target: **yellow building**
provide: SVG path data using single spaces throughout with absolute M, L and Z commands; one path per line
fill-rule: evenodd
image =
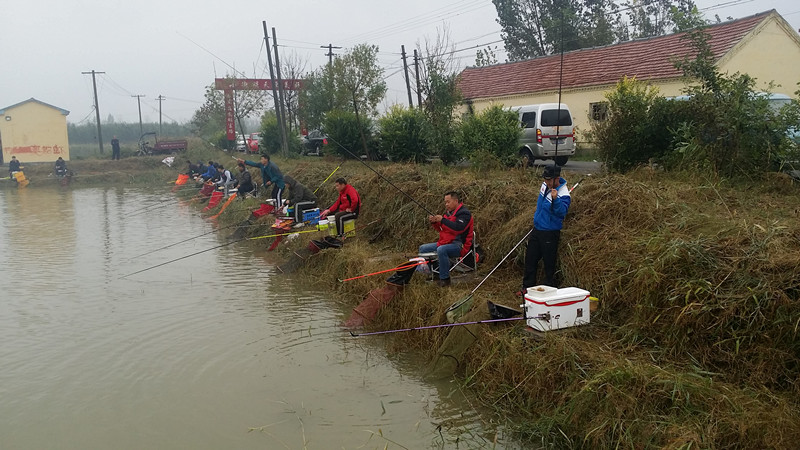
M 465 103 L 477 112 L 493 104 L 502 104 L 506 107 L 557 102 L 560 82 L 562 102 L 568 105 L 573 115 L 578 143 L 585 143 L 584 132 L 590 129 L 592 121 L 605 119 L 605 94 L 624 76 L 645 80 L 658 87 L 661 94 L 668 97 L 681 95 L 687 81 L 673 63 L 693 53 L 684 32 L 669 35 L 625 42 L 609 46 L 577 50 L 565 53 L 563 59 L 563 77 L 559 79 L 561 68 L 561 55 L 554 55 L 484 67 L 469 67 L 460 74 L 459 84 Z M 710 46 L 719 70 L 724 73 L 746 73 L 756 79 L 759 90 L 767 90 L 771 81 L 777 85 L 769 91 L 793 96 L 800 80 L 800 36 L 774 9 L 757 15 L 706 27 Z
M 24 164 L 34 162 L 54 162 L 60 156 L 65 160 L 69 160 L 69 149 L 66 119 L 69 111 L 53 106 L 35 99 L 31 98 L 22 102 L 0 109 L 0 144 L 2 148 L 1 162 L 8 163 L 13 155 Z

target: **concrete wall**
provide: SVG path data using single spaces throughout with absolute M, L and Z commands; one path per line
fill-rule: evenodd
M 794 92 L 800 89 L 797 84 L 800 80 L 800 35 L 795 31 L 779 16 L 772 16 L 767 19 L 731 51 L 718 65 L 719 70 L 732 74 L 736 72 L 745 73 L 757 79 L 758 90 L 767 90 L 769 82 L 774 81 L 777 85 L 770 92 L 785 94 L 793 97 Z
M 2 142 L 3 159 L 6 165 L 13 155 L 23 163 L 38 162 L 54 162 L 60 155 L 64 160 L 69 160 L 69 150 L 66 117 L 61 111 L 34 101 L 29 101 L 7 109 L 0 116 L 0 138 Z

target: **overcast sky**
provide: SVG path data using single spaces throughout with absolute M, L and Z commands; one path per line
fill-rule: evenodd
M 501 63 L 505 58 L 492 0 L 413 0 L 397 1 L 363 0 L 316 1 L 310 0 L 265 1 L 151 0 L 123 1 L 113 0 L 0 0 L 0 107 L 9 106 L 32 97 L 70 111 L 68 122 L 79 123 L 93 115 L 92 76 L 80 73 L 94 70 L 106 73 L 97 76 L 101 120 L 112 115 L 117 122 L 138 122 L 135 94 L 142 94 L 142 112 L 145 121 L 158 121 L 158 95 L 167 97 L 162 106 L 165 121 L 187 121 L 203 102 L 205 87 L 218 77 L 233 73 L 232 67 L 251 76 L 268 78 L 261 20 L 276 28 L 282 58 L 293 52 L 307 61 L 310 70 L 327 62 L 325 44 L 347 47 L 366 42 L 380 46 L 379 62 L 385 67 L 389 89 L 386 103 L 407 103 L 399 47 L 404 44 L 408 52 L 426 38 L 433 39 L 445 24 L 457 46 L 461 67 L 474 64 L 475 46 L 498 45 Z M 800 2 L 793 0 L 695 0 L 707 17 L 740 18 L 774 8 L 796 29 L 800 29 Z

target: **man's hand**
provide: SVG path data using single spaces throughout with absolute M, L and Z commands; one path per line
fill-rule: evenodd
M 326 209 L 320 213 L 320 217 L 321 219 L 325 219 L 330 212 L 328 209 Z
M 347 208 L 346 210 L 345 208 L 345 212 L 352 212 L 352 209 L 351 208 Z
M 267 181 L 265 184 L 266 186 L 270 186 L 272 183 L 271 181 Z
M 551 189 L 551 199 L 554 200 L 558 197 L 558 193 L 556 189 Z
M 243 159 L 239 158 L 237 158 L 237 163 L 242 164 L 244 164 L 245 163 Z
M 429 221 L 432 223 L 441 223 L 443 216 L 441 215 L 432 215 L 430 216 L 429 217 Z

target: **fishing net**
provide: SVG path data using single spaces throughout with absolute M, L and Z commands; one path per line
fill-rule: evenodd
M 208 205 L 204 208 L 203 209 L 204 212 L 208 211 L 215 207 L 219 204 L 222 199 L 224 195 L 223 192 L 219 191 L 214 191 L 211 195 Z
M 313 254 L 308 248 L 295 250 L 286 262 L 282 264 L 277 266 L 278 271 L 285 274 L 292 273 L 299 269 L 305 264 L 305 260 Z
M 375 289 L 369 292 L 363 301 L 354 309 L 350 317 L 345 321 L 343 325 L 350 328 L 360 327 L 375 318 L 380 309 L 390 302 L 398 293 L 402 292 L 403 287 L 386 283 L 383 287 Z
M 435 357 L 426 370 L 425 377 L 429 379 L 438 379 L 451 377 L 462 363 L 464 354 L 484 331 L 483 325 L 479 324 L 466 325 L 453 327 L 438 350 Z M 477 308 L 465 314 L 461 319 L 465 321 L 478 321 L 488 319 L 488 313 L 485 309 Z

